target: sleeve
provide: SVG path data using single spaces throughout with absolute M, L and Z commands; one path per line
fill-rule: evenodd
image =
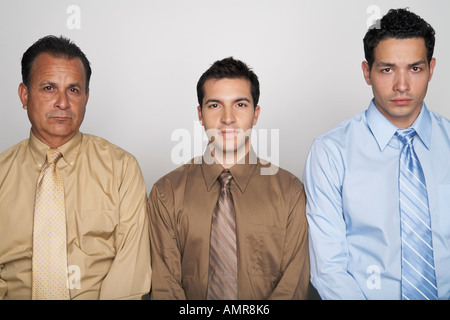
M 285 240 L 281 266 L 281 277 L 275 289 L 268 299 L 287 300 L 291 300 L 306 299 L 308 294 L 309 278 L 310 271 L 309 266 L 307 228 L 307 222 L 305 212 L 305 195 L 303 186 L 299 179 L 295 178 L 293 182 L 293 188 L 290 197 L 290 211 L 287 223 Z
M 303 179 L 307 199 L 306 212 L 309 228 L 309 241 L 311 276 L 311 282 L 317 290 L 322 299 L 344 299 L 349 300 L 353 299 L 361 300 L 366 298 L 352 275 L 348 273 L 347 268 L 349 257 L 346 233 L 346 225 L 344 217 L 344 209 L 341 190 L 344 173 L 344 166 L 340 152 L 331 146 L 327 146 L 320 140 L 316 140 L 313 144 L 307 159 Z
M 151 299 L 160 300 L 185 300 L 186 296 L 181 284 L 181 254 L 178 248 L 175 234 L 174 223 L 172 219 L 174 208 L 173 192 L 171 192 L 171 188 L 166 188 L 162 187 L 162 191 L 158 188 L 158 184 L 155 184 L 150 193 L 148 201 L 148 207 L 150 218 L 150 231 L 153 273 L 152 282 Z
M 8 288 L 7 283 L 6 281 L 2 280 L 1 276 L 3 265 L 0 265 L 0 300 L 3 300 L 5 295 L 6 295 L 7 289 Z
M 152 271 L 150 261 L 149 229 L 147 207 L 147 196 L 145 184 L 139 165 L 134 157 L 130 157 L 124 164 L 123 176 L 119 191 L 120 197 L 120 218 L 119 225 L 116 230 L 116 254 L 110 270 L 102 283 L 100 294 L 100 299 L 141 299 L 144 295 L 149 293 L 150 289 Z

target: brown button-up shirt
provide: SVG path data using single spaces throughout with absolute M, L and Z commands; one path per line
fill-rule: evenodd
M 239 299 L 306 299 L 309 280 L 309 262 L 307 238 L 307 221 L 305 215 L 305 195 L 302 184 L 298 178 L 279 167 L 276 174 L 268 175 L 261 174 L 261 169 L 269 167 L 258 160 L 257 164 L 237 164 L 229 169 L 233 177 L 230 187 L 234 202 L 236 217 L 238 264 L 238 283 Z M 152 299 L 206 299 L 207 294 L 211 221 L 214 208 L 219 196 L 220 184 L 217 179 L 224 168 L 218 164 L 209 165 L 197 158 L 168 174 L 155 183 L 149 197 L 152 257 Z
M 66 203 L 68 278 L 71 299 L 139 299 L 150 290 L 151 277 L 146 188 L 138 163 L 132 155 L 100 138 L 78 132 L 71 140 L 59 148 L 64 156 L 56 163 L 64 182 Z M 34 205 L 37 180 L 46 160 L 47 146 L 31 134 L 30 138 L 12 147 L 0 154 L 0 299 L 31 299 L 32 269 L 32 242 Z

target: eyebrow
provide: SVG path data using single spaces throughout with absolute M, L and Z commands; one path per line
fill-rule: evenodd
M 424 60 L 420 60 L 416 62 L 409 65 L 411 67 L 421 65 L 426 64 L 426 61 Z
M 55 83 L 51 81 L 44 81 L 39 84 L 40 87 L 48 85 L 55 87 L 57 87 L 59 86 Z M 72 83 L 68 85 L 68 88 L 81 88 L 81 86 L 77 81 L 76 83 Z
M 251 103 L 250 99 L 249 99 L 245 97 L 241 97 L 236 99 L 232 102 L 235 103 L 242 101 L 246 101 L 250 103 Z M 220 103 L 221 101 L 222 100 L 211 98 L 213 99 L 207 99 L 209 100 L 205 101 L 205 104 L 212 103 Z
M 376 67 L 393 67 L 397 65 L 394 63 L 384 62 L 382 61 L 378 63 L 377 62 Z M 420 65 L 426 64 L 426 61 L 424 60 L 419 60 L 419 61 L 409 64 L 408 67 L 412 67 Z
M 46 86 L 44 85 L 56 86 L 56 83 L 49 81 L 44 81 L 40 83 L 39 82 L 39 86 Z

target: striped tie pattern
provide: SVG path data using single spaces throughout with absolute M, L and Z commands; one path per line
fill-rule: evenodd
M 207 297 L 208 300 L 238 300 L 237 262 L 236 241 L 235 213 L 232 195 L 230 191 L 230 184 L 232 176 L 228 171 L 224 171 L 219 178 L 221 185 L 221 189 L 218 201 L 213 214 L 211 228 L 210 251 L 209 279 Z
M 404 146 L 401 152 L 400 159 L 399 187 L 400 201 L 401 225 L 402 247 L 402 299 L 407 300 L 429 300 L 438 298 L 437 288 L 434 265 L 430 213 L 428 203 L 428 197 L 424 174 L 418 158 L 413 147 L 413 140 L 416 133 L 414 129 L 410 128 L 405 130 L 399 130 L 397 133 L 399 140 L 403 142 Z
M 33 242 L 32 275 L 32 300 L 61 300 L 70 298 L 67 282 L 67 260 L 66 237 L 66 222 L 65 205 L 64 186 L 62 178 L 56 167 L 56 163 L 62 156 L 61 152 L 55 148 L 50 148 L 47 153 L 47 162 L 42 170 L 38 180 L 35 203 L 34 217 Z

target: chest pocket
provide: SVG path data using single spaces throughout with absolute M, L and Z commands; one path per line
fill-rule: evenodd
M 79 214 L 76 224 L 77 226 L 76 234 L 71 235 L 74 239 L 78 239 L 80 248 L 85 252 L 89 254 L 99 254 L 107 252 L 115 253 L 114 245 L 115 243 L 116 230 L 118 223 L 118 213 L 114 210 L 96 210 L 94 211 L 84 211 Z
M 284 230 L 281 228 L 273 226 L 253 224 L 248 224 L 249 231 L 246 237 L 246 253 L 249 258 L 248 262 L 249 272 L 251 275 L 264 277 L 273 280 L 278 278 L 280 268 L 283 249 L 284 237 Z

